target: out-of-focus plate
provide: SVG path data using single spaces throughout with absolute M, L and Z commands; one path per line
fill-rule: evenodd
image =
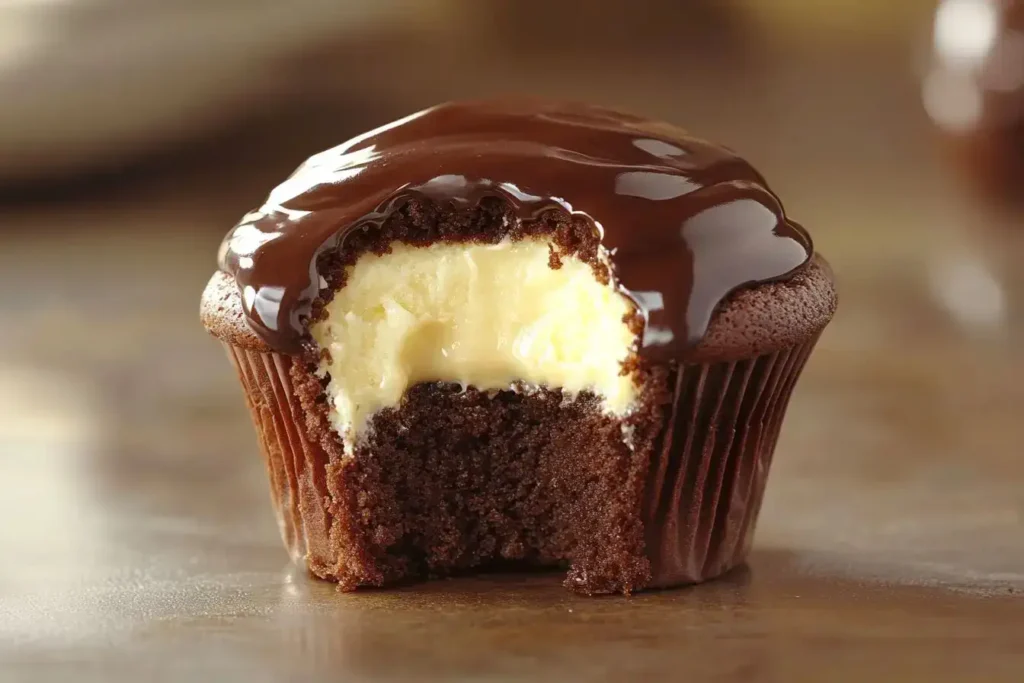
M 374 26 L 389 25 L 421 15 L 431 3 L 415 3 L 408 0 L 80 0 L 6 0 L 0 8 L 0 181 L 36 177 L 135 155 L 191 133 L 263 97 L 273 97 L 282 76 L 276 65 L 296 52 L 328 42 L 346 40 Z

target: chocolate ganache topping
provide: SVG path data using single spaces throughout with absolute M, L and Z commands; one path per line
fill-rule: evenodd
M 646 320 L 640 354 L 651 359 L 681 359 L 704 335 L 717 306 L 735 289 L 790 277 L 807 263 L 814 249 L 807 231 L 787 218 L 780 201 L 753 167 L 730 151 L 692 137 L 672 126 L 593 106 L 534 100 L 447 103 L 413 114 L 312 157 L 226 236 L 220 251 L 220 268 L 235 278 L 250 327 L 276 351 L 296 354 L 303 346 L 312 306 L 324 282 L 317 271 L 318 256 L 325 250 L 339 248 L 354 230 L 378 229 L 392 212 L 411 197 L 471 207 L 485 197 L 500 197 L 525 221 L 551 210 L 587 217 L 609 251 L 617 284 L 636 303 Z

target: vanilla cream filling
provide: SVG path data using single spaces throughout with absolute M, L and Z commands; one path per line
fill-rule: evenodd
M 332 424 L 349 446 L 363 434 L 370 418 L 382 408 L 397 406 L 408 386 L 427 381 L 454 382 L 484 390 L 506 389 L 523 385 L 561 389 L 571 395 L 588 389 L 601 398 L 606 412 L 621 415 L 630 411 L 638 391 L 632 376 L 622 374 L 622 364 L 635 349 L 636 337 L 624 322 L 631 305 L 613 285 L 600 283 L 587 263 L 564 255 L 559 269 L 549 267 L 549 241 L 533 239 L 492 245 L 439 243 L 424 248 L 396 244 L 388 255 L 365 254 L 348 270 L 346 284 L 326 307 L 326 316 L 311 326 L 312 338 L 328 352 L 319 369 L 329 377 L 328 394 L 333 406 Z

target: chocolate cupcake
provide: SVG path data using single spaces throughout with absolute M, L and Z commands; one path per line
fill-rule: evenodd
M 590 595 L 700 582 L 742 563 L 749 546 L 782 418 L 796 379 L 836 305 L 832 276 L 804 229 L 790 221 L 759 173 L 737 155 L 664 124 L 596 107 L 538 101 L 450 103 L 420 112 L 313 157 L 229 233 L 221 247 L 220 267 L 203 293 L 202 322 L 223 342 L 239 373 L 268 467 L 273 500 L 291 557 L 347 590 L 498 566 L 566 566 L 568 588 Z

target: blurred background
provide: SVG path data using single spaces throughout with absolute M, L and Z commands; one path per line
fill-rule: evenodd
M 0 583 L 1 633 L 29 640 L 100 632 L 242 604 L 274 605 L 297 598 L 274 584 L 263 598 L 252 597 L 252 572 L 279 578 L 283 563 L 250 424 L 230 366 L 197 321 L 198 301 L 223 233 L 305 158 L 366 129 L 442 100 L 511 92 L 587 100 L 668 120 L 738 150 L 761 170 L 836 269 L 842 302 L 793 400 L 762 517 L 758 546 L 795 559 L 804 572 L 1005 593 L 1024 590 L 1024 347 L 1024 200 L 1024 2 L 993 0 L 289 0 L 0 0 L 0 508 L 0 558 Z

